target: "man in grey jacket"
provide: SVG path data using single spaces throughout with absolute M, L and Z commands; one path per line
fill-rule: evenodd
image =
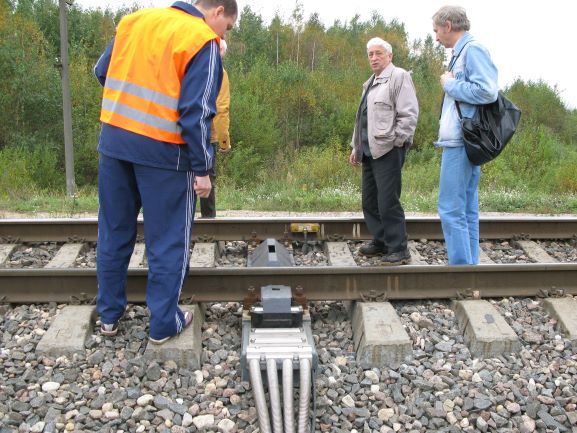
M 404 163 L 406 151 L 411 144 L 416 127 L 419 110 L 415 90 L 410 73 L 392 63 L 393 52 L 390 44 L 380 38 L 373 38 L 367 44 L 368 57 L 373 74 L 363 86 L 363 93 L 356 118 L 349 161 L 352 165 L 362 164 L 362 206 L 366 224 L 373 237 L 372 241 L 360 247 L 360 253 L 366 256 L 382 255 L 384 264 L 406 264 L 411 260 L 407 245 L 407 237 L 404 211 L 400 202 L 401 188 L 401 170 Z

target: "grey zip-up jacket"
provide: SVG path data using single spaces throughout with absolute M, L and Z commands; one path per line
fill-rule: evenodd
M 410 146 L 415 132 L 419 111 L 418 102 L 413 82 L 409 72 L 390 63 L 379 76 L 375 77 L 367 97 L 367 121 L 369 146 L 373 159 L 377 159 L 396 147 Z M 351 145 L 356 151 L 358 161 L 362 161 L 361 120 L 362 102 L 357 112 Z M 367 91 L 373 75 L 363 85 L 363 96 Z

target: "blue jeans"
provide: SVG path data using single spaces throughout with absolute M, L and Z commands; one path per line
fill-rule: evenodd
M 478 187 L 480 179 L 480 167 L 472 164 L 467 157 L 464 146 L 443 148 L 441 167 L 438 206 L 438 211 L 441 221 L 447 249 L 449 265 L 473 265 L 479 263 L 479 220 L 478 197 Z

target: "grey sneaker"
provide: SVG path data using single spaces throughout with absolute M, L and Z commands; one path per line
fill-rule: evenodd
M 187 312 L 184 312 L 184 322 L 183 327 L 181 333 L 185 329 L 192 323 L 193 319 L 193 313 L 189 311 L 185 311 Z M 150 343 L 157 345 L 160 345 L 164 343 L 173 337 L 174 336 L 169 336 L 159 339 L 157 339 L 150 337 L 149 338 Z
M 101 334 L 108 337 L 116 336 L 118 332 L 118 322 L 117 322 L 113 324 L 106 324 L 102 323 L 101 326 Z
M 392 265 L 401 265 L 408 264 L 411 260 L 411 256 L 409 251 L 406 248 L 405 250 L 388 254 L 383 256 L 382 260 L 383 264 Z
M 116 336 L 118 332 L 118 328 L 120 320 L 122 320 L 127 313 L 129 307 L 127 304 L 124 311 L 119 319 L 114 323 L 110 324 L 106 324 L 101 321 L 101 334 L 104 336 L 111 337 Z
M 369 257 L 383 254 L 387 251 L 385 251 L 385 246 L 382 244 L 377 243 L 373 240 L 363 245 L 359 248 L 359 253 L 365 256 Z

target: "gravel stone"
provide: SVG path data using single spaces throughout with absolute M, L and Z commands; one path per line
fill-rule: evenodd
M 193 418 L 193 423 L 197 429 L 201 429 L 215 425 L 214 424 L 214 416 L 210 414 L 208 415 L 203 415 Z
M 42 389 L 43 391 L 48 393 L 56 391 L 60 388 L 60 383 L 54 382 L 46 382 L 42 385 Z
M 453 431 L 524 432 L 571 431 L 577 422 L 577 344 L 563 337 L 556 328 L 556 323 L 534 299 L 504 298 L 489 300 L 521 338 L 522 348 L 518 353 L 505 353 L 491 359 L 477 359 L 470 355 L 449 302 L 429 301 L 393 303 L 413 345 L 413 357 L 395 368 L 363 369 L 357 365 L 351 324 L 344 304 L 336 302 L 311 302 L 312 326 L 320 361 L 316 383 L 318 401 L 316 430 L 325 433 L 356 431 L 360 433 Z M 10 431 L 75 432 L 174 432 L 185 431 L 247 433 L 258 432 L 258 419 L 250 385 L 240 379 L 240 319 L 243 311 L 238 303 L 215 303 L 207 305 L 206 320 L 202 327 L 203 361 L 198 371 L 181 370 L 173 363 L 149 363 L 143 357 L 148 335 L 148 312 L 144 306 L 131 305 L 115 339 L 103 338 L 97 334 L 90 336 L 84 352 L 69 358 L 35 357 L 35 348 L 61 306 L 55 304 L 8 306 L 0 317 L 0 424 Z

